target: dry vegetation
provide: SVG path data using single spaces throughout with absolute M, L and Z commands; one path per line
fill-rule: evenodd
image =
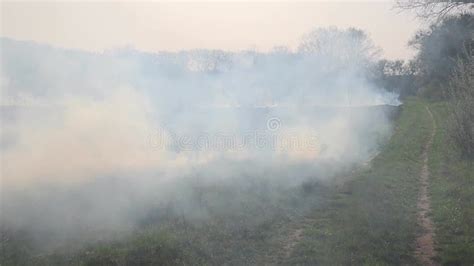
M 450 83 L 449 90 L 451 101 L 451 111 L 452 117 L 451 121 L 450 134 L 454 143 L 458 146 L 464 156 L 471 158 L 474 157 L 474 57 L 471 53 L 467 58 L 467 60 L 458 60 L 457 68 Z

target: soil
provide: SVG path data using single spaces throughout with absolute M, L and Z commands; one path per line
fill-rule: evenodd
M 430 176 L 428 164 L 429 152 L 431 148 L 436 131 L 436 124 L 434 120 L 433 115 L 427 106 L 426 109 L 430 116 L 432 121 L 432 130 L 429 138 L 424 147 L 421 160 L 423 164 L 420 176 L 420 190 L 417 204 L 418 210 L 418 222 L 423 232 L 416 238 L 416 248 L 415 253 L 418 260 L 422 265 L 439 265 L 434 259 L 436 255 L 434 240 L 434 226 L 430 216 L 431 207 L 431 203 L 428 190 L 429 190 L 429 176 Z

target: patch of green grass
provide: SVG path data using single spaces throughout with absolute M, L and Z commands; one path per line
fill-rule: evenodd
M 21 261 L 3 261 L 4 265 L 182 265 L 190 263 L 184 255 L 182 251 L 184 247 L 176 238 L 164 230 L 157 228 L 144 230 L 125 239 L 95 243 L 84 247 L 79 250 L 58 250 L 53 253 L 34 256 L 26 257 Z
M 223 265 L 257 265 L 268 253 L 269 249 L 276 250 L 280 248 L 278 241 L 280 231 L 293 221 L 301 218 L 309 209 L 323 202 L 322 198 L 327 197 L 327 187 L 315 181 L 306 183 L 302 186 L 287 187 L 279 185 L 270 178 L 266 181 L 249 177 L 242 182 L 202 185 L 198 189 L 201 205 L 197 203 L 195 211 L 206 214 L 205 219 L 198 219 L 180 212 L 178 206 L 168 213 L 158 209 L 153 211 L 164 216 L 158 219 L 153 215 L 133 231 L 121 234 L 116 239 L 90 243 L 85 246 L 57 249 L 47 252 L 38 252 L 32 247 L 26 246 L 28 239 L 23 240 L 16 235 L 10 238 L 19 240 L 17 244 L 8 242 L 5 246 L 10 250 L 0 254 L 1 265 Z
M 425 143 L 431 132 L 431 121 L 423 103 L 415 99 L 409 99 L 405 104 L 398 120 L 394 134 L 389 143 L 378 156 L 374 159 L 370 168 L 358 171 L 351 181 L 347 181 L 341 187 L 335 187 L 335 193 L 330 204 L 314 213 L 311 218 L 312 222 L 306 229 L 304 238 L 294 251 L 294 255 L 287 263 L 310 265 L 346 265 L 350 264 L 361 265 L 385 265 L 416 264 L 414 253 L 416 236 L 419 229 L 416 218 L 419 177 L 421 166 L 420 157 Z
M 430 104 L 438 126 L 438 130 L 434 140 L 429 164 L 431 172 L 431 185 L 430 189 L 432 202 L 432 212 L 433 218 L 436 228 L 436 235 L 435 240 L 438 248 L 437 252 L 441 263 L 445 265 L 474 265 L 474 163 L 461 158 L 459 151 L 451 144 L 447 130 L 449 118 L 449 114 L 446 103 Z

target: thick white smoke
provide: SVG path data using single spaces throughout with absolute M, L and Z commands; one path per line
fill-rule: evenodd
M 3 214 L 2 223 L 11 226 L 48 226 L 72 234 L 83 228 L 125 228 L 133 225 L 134 217 L 141 215 L 149 204 L 173 199 L 186 192 L 170 190 L 174 183 L 186 176 L 197 175 L 197 182 L 217 182 L 244 174 L 256 178 L 274 176 L 276 182 L 294 184 L 306 178 L 329 178 L 340 171 L 369 159 L 390 134 L 390 123 L 386 112 L 373 106 L 399 104 L 396 96 L 373 86 L 367 78 L 367 72 L 376 55 L 376 50 L 362 32 L 355 30 L 324 29 L 314 31 L 304 38 L 298 51 L 292 52 L 281 48 L 269 53 L 251 51 L 233 52 L 201 50 L 153 54 L 127 50 L 98 54 L 53 48 L 32 43 L 2 39 L 1 106 L 2 123 L 1 146 Z M 42 211 L 31 211 L 37 205 Z

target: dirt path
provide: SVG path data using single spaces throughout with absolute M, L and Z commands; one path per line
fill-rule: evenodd
M 426 105 L 426 109 L 432 121 L 432 130 L 429 138 L 424 147 L 422 158 L 423 166 L 420 175 L 420 192 L 417 204 L 418 210 L 418 222 L 423 230 L 422 234 L 417 237 L 416 244 L 416 249 L 415 253 L 417 258 L 422 265 L 439 265 L 434 260 L 436 253 L 434 246 L 434 228 L 433 223 L 429 215 L 431 208 L 431 204 L 428 191 L 429 185 L 429 180 L 428 155 L 431 148 L 436 131 L 437 130 L 435 121 L 433 115 L 428 107 Z
M 303 234 L 304 229 L 302 228 L 297 228 L 292 231 L 288 237 L 288 238 L 283 248 L 284 252 L 283 260 L 284 259 L 288 259 L 291 255 L 296 245 L 301 241 Z

